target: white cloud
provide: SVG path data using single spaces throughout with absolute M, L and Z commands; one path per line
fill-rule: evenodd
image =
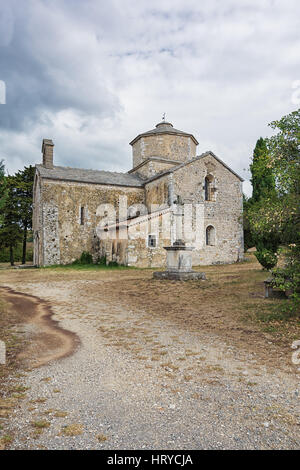
M 199 142 L 199 153 L 208 149 L 212 150 L 244 177 L 257 139 L 270 133 L 267 123 L 294 110 L 292 84 L 300 78 L 298 62 L 299 55 L 300 5 L 296 0 L 278 1 L 272 0 L 185 1 L 181 0 L 149 1 L 120 0 L 116 1 L 32 0 L 21 4 L 15 0 L 0 7 L 0 25 L 5 24 L 6 33 L 0 36 L 3 54 L 0 60 L 0 77 L 7 85 L 7 104 L 0 107 L 0 128 L 1 158 L 5 158 L 7 167 L 11 173 L 23 166 L 39 162 L 42 137 L 52 138 L 55 143 L 55 156 L 57 164 L 127 171 L 131 163 L 129 142 L 136 134 L 154 127 L 165 111 L 175 127 L 194 133 Z

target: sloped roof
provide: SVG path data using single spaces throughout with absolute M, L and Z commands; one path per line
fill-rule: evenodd
M 148 183 L 162 177 L 167 174 L 173 173 L 181 168 L 209 155 L 213 157 L 226 168 L 237 177 L 241 181 L 245 181 L 210 150 L 186 162 L 181 163 L 154 176 L 148 179 L 144 179 L 136 174 L 104 171 L 86 169 L 82 169 L 67 167 L 55 166 L 51 169 L 47 168 L 40 164 L 36 165 L 37 170 L 42 178 L 54 180 L 69 181 L 85 183 L 111 185 L 116 186 L 139 187 L 143 187 Z
M 42 178 L 57 180 L 79 182 L 110 185 L 134 187 L 143 187 L 145 180 L 136 175 L 125 173 L 112 172 L 86 169 L 71 168 L 69 167 L 54 166 L 52 169 L 46 168 L 42 165 L 36 165 L 37 170 Z
M 217 160 L 220 163 L 227 169 L 236 176 L 239 180 L 243 182 L 245 180 L 241 177 L 233 170 L 218 157 L 211 151 L 206 151 L 200 155 L 186 162 L 184 162 L 171 168 L 164 171 L 152 177 L 145 181 L 145 183 L 146 183 L 150 182 L 167 174 L 173 173 L 181 168 L 190 164 L 198 160 L 207 156 L 211 156 Z
M 159 123 L 158 123 L 154 129 L 145 132 L 140 134 L 130 142 L 130 145 L 133 145 L 136 141 L 142 137 L 152 135 L 160 135 L 164 134 L 179 135 L 191 137 L 197 146 L 198 142 L 192 134 L 173 128 L 172 124 L 168 122 L 163 121 Z

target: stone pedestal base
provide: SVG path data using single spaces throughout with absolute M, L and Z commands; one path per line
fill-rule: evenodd
M 27 264 L 29 265 L 21 265 L 13 266 L 14 269 L 34 269 L 39 267 L 36 265 L 31 265 Z
M 153 277 L 160 280 L 164 279 L 173 280 L 183 281 L 192 280 L 205 280 L 206 278 L 205 273 L 197 272 L 192 270 L 192 253 L 193 247 L 186 246 L 184 240 L 176 240 L 172 246 L 164 247 L 167 252 L 167 270 L 165 271 L 154 272 Z
M 205 273 L 201 272 L 191 271 L 187 272 L 179 271 L 175 272 L 169 271 L 159 271 L 153 273 L 153 278 L 163 280 L 161 279 L 176 280 L 180 281 L 195 280 L 206 280 L 206 278 Z
M 271 277 L 268 278 L 268 279 L 264 281 L 265 289 L 265 298 L 286 298 L 287 296 L 287 294 L 283 291 L 281 291 L 275 288 L 274 290 L 272 283 L 275 280 Z

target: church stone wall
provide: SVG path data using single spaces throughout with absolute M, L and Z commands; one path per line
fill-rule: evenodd
M 131 220 L 127 229 L 124 229 L 128 235 L 126 239 L 120 235 L 121 230 L 116 229 L 116 238 L 112 240 L 101 236 L 100 247 L 101 256 L 106 256 L 107 262 L 113 261 L 123 265 L 139 267 L 139 268 L 164 267 L 166 262 L 166 251 L 163 246 L 170 246 L 169 232 L 170 234 L 171 213 L 168 212 L 152 217 L 143 216 L 137 220 Z M 156 247 L 148 247 L 148 235 L 156 236 Z
M 173 173 L 174 195 L 179 195 L 183 203 L 198 205 L 193 207 L 193 229 L 195 229 L 196 219 L 196 207 L 198 211 L 199 236 L 197 240 L 193 239 L 190 244 L 194 245 L 196 249 L 193 253 L 193 265 L 205 265 L 221 263 L 230 263 L 242 260 L 244 251 L 243 240 L 242 209 L 243 211 L 242 186 L 241 180 L 211 156 L 206 156 L 180 169 Z M 204 181 L 207 174 L 213 177 L 213 186 L 212 201 L 205 201 Z M 213 246 L 206 245 L 206 229 L 209 225 L 215 228 L 215 241 Z
M 164 223 L 167 223 L 166 219 L 168 215 L 160 216 L 129 227 L 128 232 L 127 263 L 128 266 L 135 266 L 140 268 L 163 267 L 166 265 L 166 251 L 163 246 L 170 246 L 170 241 L 168 236 L 164 239 L 165 235 L 170 235 L 164 229 L 163 220 L 164 218 Z M 150 234 L 156 236 L 156 246 L 152 248 L 148 247 L 148 237 Z
M 42 211 L 43 217 L 43 243 L 44 241 L 43 264 L 46 265 L 51 265 L 60 264 L 61 260 L 60 251 L 60 243 L 59 214 L 59 210 L 58 205 L 52 202 L 50 203 L 44 203 Z
M 153 205 L 158 205 L 162 207 L 168 206 L 169 192 L 169 181 L 167 175 L 160 178 L 146 184 L 145 187 L 145 199 L 147 208 L 149 212 L 150 212 Z
M 193 162 L 175 171 L 172 175 L 165 175 L 145 185 L 146 202 L 149 212 L 152 204 L 158 204 L 162 207 L 167 206 L 171 191 L 172 199 L 179 201 L 173 207 L 175 214 L 170 230 L 168 239 L 164 238 L 160 228 L 157 233 L 158 244 L 156 249 L 149 249 L 146 242 L 147 234 L 151 233 L 151 228 L 143 224 L 139 224 L 136 233 L 132 235 L 128 242 L 128 264 L 140 267 L 161 267 L 165 265 L 166 253 L 163 247 L 167 246 L 177 238 L 185 238 L 188 244 L 195 247 L 193 254 L 193 266 L 238 262 L 242 260 L 244 251 L 243 238 L 242 212 L 243 208 L 242 195 L 242 184 L 239 178 L 211 156 L 207 156 Z M 212 180 L 211 200 L 205 201 L 204 179 L 208 174 Z M 213 226 L 213 236 L 212 245 L 207 245 L 206 234 L 206 229 Z M 191 224 L 185 223 L 189 217 Z
M 126 196 L 128 206 L 137 203 L 144 203 L 144 189 L 103 185 L 96 185 L 83 183 L 61 182 L 50 180 L 45 180 L 42 189 L 43 225 L 43 246 L 44 260 L 40 263 L 46 265 L 61 263 L 59 264 L 67 264 L 72 262 L 79 257 L 83 251 L 87 251 L 93 254 L 96 259 L 99 254 L 99 242 L 96 232 L 96 228 L 102 217 L 97 215 L 97 209 L 100 204 L 112 204 L 118 211 L 119 196 Z M 81 225 L 81 207 L 84 207 L 84 223 Z
M 137 173 L 144 181 L 144 187 L 130 187 L 96 183 L 72 182 L 71 168 L 68 181 L 50 179 L 54 173 L 43 173 L 51 176 L 40 179 L 38 171 L 35 178 L 33 223 L 35 252 L 34 259 L 38 265 L 67 264 L 79 258 L 83 251 L 92 253 L 94 260 L 106 254 L 108 260 L 139 267 L 161 267 L 165 265 L 166 253 L 163 247 L 169 245 L 178 238 L 185 238 L 188 243 L 196 248 L 193 253 L 193 265 L 237 262 L 243 258 L 242 193 L 242 184 L 239 178 L 210 153 L 205 153 L 202 157 L 196 158 L 196 141 L 191 135 L 178 134 L 171 134 L 172 124 L 163 122 L 156 126 L 160 130 L 154 134 L 142 134 L 132 143 L 133 159 L 133 169 L 128 173 Z M 121 213 L 122 221 L 128 217 L 129 231 L 129 239 L 122 239 L 118 230 L 113 240 L 99 239 L 96 229 L 104 216 L 109 224 L 116 223 L 115 218 L 109 219 L 113 214 L 103 211 L 115 210 L 118 218 L 120 196 L 127 196 L 127 208 L 131 207 L 127 214 Z M 153 214 L 145 219 L 144 203 L 148 213 L 166 208 L 170 212 L 171 224 L 166 232 L 161 213 Z M 190 232 L 179 235 L 176 231 L 183 220 L 183 227 L 189 216 L 191 221 Z M 150 247 L 148 243 L 148 234 L 156 235 L 156 246 Z M 164 171 L 183 162 L 187 164 L 164 175 Z M 52 141 L 46 139 L 43 146 L 48 145 L 53 145 Z M 180 212 L 184 206 L 186 213 L 181 217 Z M 145 181 L 162 173 L 151 181 Z M 207 236 L 207 227 L 211 227 Z

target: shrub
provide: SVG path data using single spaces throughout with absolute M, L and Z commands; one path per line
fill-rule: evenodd
M 96 261 L 96 263 L 97 265 L 106 266 L 106 256 L 101 256 L 103 257 L 98 257 Z
M 109 267 L 117 267 L 120 265 L 115 261 L 110 261 L 108 264 Z
M 298 314 L 296 315 L 300 316 L 300 246 L 297 244 L 290 244 L 286 253 L 286 262 L 285 267 L 281 268 L 277 268 L 272 271 L 273 279 L 274 277 L 273 285 L 283 291 L 284 291 L 291 301 L 289 305 L 285 308 L 291 313 Z
M 98 257 L 96 263 L 97 265 L 111 267 L 118 267 L 119 265 L 120 264 L 115 261 L 109 261 L 107 264 L 107 261 L 106 256 L 101 256 L 103 257 Z
M 256 257 L 259 262 L 265 269 L 269 270 L 275 267 L 277 263 L 277 255 L 270 250 L 264 249 L 262 249 L 254 253 Z
M 76 265 L 77 264 L 82 265 L 93 264 L 93 260 L 92 255 L 88 252 L 82 252 L 82 253 L 79 259 L 75 260 L 72 264 Z

